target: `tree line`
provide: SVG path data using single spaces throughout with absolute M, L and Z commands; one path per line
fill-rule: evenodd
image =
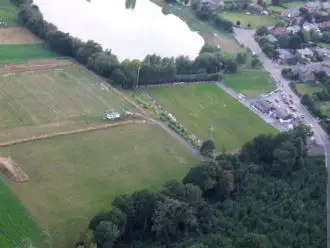
M 129 247 L 142 248 L 163 248 L 167 247 L 180 248 L 281 248 L 285 247 L 306 248 L 326 247 L 326 211 L 325 207 L 326 175 L 323 157 L 307 157 L 308 140 L 312 134 L 306 126 L 299 126 L 294 129 L 276 136 L 266 135 L 261 135 L 244 145 L 240 153 L 233 155 L 223 154 L 209 161 L 205 161 L 191 169 L 184 178 L 182 182 L 171 181 L 166 184 L 158 191 L 151 191 L 145 190 L 117 197 L 107 211 L 99 214 L 92 218 L 89 225 L 93 235 L 89 238 L 79 240 L 77 244 L 87 248 L 95 242 L 98 248 L 124 248 Z
M 19 16 L 20 22 L 38 36 L 43 39 L 48 47 L 61 55 L 71 57 L 87 67 L 94 72 L 103 77 L 109 80 L 112 84 L 121 86 L 127 89 L 135 88 L 137 85 L 156 84 L 176 82 L 213 81 L 221 79 L 223 73 L 234 73 L 239 69 L 235 59 L 224 56 L 220 49 L 207 45 L 204 46 L 195 60 L 191 60 L 186 56 L 180 56 L 176 58 L 161 57 L 155 54 L 146 56 L 144 60 L 125 60 L 120 63 L 115 55 L 109 50 L 104 50 L 101 45 L 94 41 L 90 40 L 85 42 L 59 30 L 56 26 L 44 20 L 43 16 L 38 7 L 33 4 L 32 0 L 10 0 L 15 4 L 20 7 Z

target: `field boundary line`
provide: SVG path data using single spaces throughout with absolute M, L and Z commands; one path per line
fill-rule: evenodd
M 0 147 L 6 147 L 14 145 L 36 141 L 40 140 L 49 139 L 61 136 L 65 136 L 95 131 L 122 126 L 132 124 L 139 124 L 152 123 L 151 121 L 143 120 L 129 120 L 125 121 L 122 121 L 114 123 L 110 123 L 97 125 L 84 128 L 77 129 L 68 131 L 56 132 L 57 133 L 46 134 L 38 136 L 34 136 L 26 138 L 19 139 L 3 142 L 0 143 Z
M 51 69 L 59 69 L 68 66 L 73 65 L 72 61 L 65 58 L 54 58 L 52 59 L 51 59 L 30 60 L 24 63 L 13 64 L 9 64 L 1 66 L 0 67 L 0 73 L 16 73 L 32 71 L 37 71 Z

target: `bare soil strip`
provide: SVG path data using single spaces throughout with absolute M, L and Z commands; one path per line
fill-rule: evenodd
M 12 180 L 16 182 L 23 183 L 27 181 L 28 181 L 28 176 L 20 166 L 13 161 L 12 161 L 10 157 L 0 157 L 0 172 L 2 171 L 4 174 Z
M 18 144 L 31 142 L 32 141 L 47 139 L 56 137 L 61 136 L 71 135 L 81 133 L 94 131 L 111 128 L 130 124 L 136 124 L 147 123 L 147 121 L 145 120 L 126 120 L 128 121 L 123 121 L 114 123 L 110 123 L 93 126 L 88 127 L 86 128 L 82 128 L 73 130 L 54 133 L 47 134 L 20 139 L 13 140 L 6 142 L 2 142 L 0 143 L 0 147 L 5 147 Z
M 0 67 L 0 73 L 16 73 L 30 71 L 34 71 L 50 69 L 58 69 L 67 66 L 73 65 L 73 64 L 70 60 L 61 58 L 56 58 L 54 59 L 46 59 L 29 61 L 25 63 L 19 64 L 12 64 L 1 66 Z
M 14 27 L 12 28 L 1 28 L 0 31 L 0 45 L 9 45 L 28 44 L 34 44 L 40 43 L 44 42 L 35 36 L 28 30 L 22 27 Z

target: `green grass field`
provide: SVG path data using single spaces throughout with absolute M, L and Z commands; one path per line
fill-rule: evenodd
M 42 44 L 26 44 L 22 45 L 1 45 L 0 48 L 0 64 L 5 64 L 24 63 L 25 61 L 32 60 L 49 58 L 53 58 L 57 56 L 56 54 L 45 48 L 46 47 Z
M 199 138 L 206 139 L 209 137 L 209 130 L 213 127 L 212 137 L 219 151 L 223 148 L 230 150 L 236 149 L 249 140 L 261 133 L 275 133 L 276 131 L 262 120 L 257 115 L 250 111 L 223 91 L 219 89 L 214 85 L 194 85 L 192 86 L 160 88 L 156 88 L 148 89 L 148 91 L 155 100 L 166 109 L 174 114 L 184 125 L 189 131 L 195 133 Z
M 26 210 L 20 203 L 16 197 L 4 182 L 0 176 L 0 202 L 1 200 L 0 209 L 0 248 L 8 248 L 17 247 L 24 240 L 28 238 L 38 244 L 41 234 L 41 230 L 31 217 L 28 214 Z
M 274 89 L 275 89 L 275 86 L 271 79 L 264 71 L 260 70 L 246 70 L 235 74 L 227 75 L 224 79 L 224 83 L 228 86 L 234 89 L 236 92 L 244 94 L 247 98 L 256 97 L 268 93 Z
M 304 6 L 307 2 L 308 1 L 294 1 L 292 2 L 284 3 L 283 6 L 285 6 L 287 8 L 299 8 Z
M 323 90 L 322 85 L 318 85 L 307 83 L 296 83 L 295 86 L 299 94 L 304 95 L 306 94 L 311 95 L 314 93 L 315 93 L 319 92 Z
M 17 8 L 12 4 L 11 5 L 10 0 L 0 0 L 0 22 L 6 22 L 6 25 L 4 26 L 12 26 L 16 24 L 17 24 L 17 20 L 18 12 Z M 4 25 L 0 25 L 0 29 L 2 26 Z
M 261 26 L 268 26 L 276 23 L 276 21 L 273 17 L 269 16 L 249 15 L 239 12 L 223 12 L 219 14 L 221 17 L 230 21 L 234 24 L 238 21 L 240 21 L 240 26 L 245 27 L 247 27 L 249 23 L 253 28 L 257 28 Z
M 102 118 L 104 111 L 108 109 L 114 109 L 118 111 L 125 109 L 132 110 L 132 106 L 115 94 L 103 83 L 92 74 L 82 69 L 75 66 L 69 66 L 61 70 L 46 70 L 13 74 L 0 74 L 0 130 L 27 127 L 32 128 L 37 127 L 35 131 L 39 131 L 47 128 L 54 131 L 57 128 L 79 128 L 78 123 L 100 122 Z M 60 123 L 59 125 L 39 126 L 50 123 Z
M 192 157 L 191 153 L 161 129 L 151 124 L 134 124 L 110 129 L 63 137 L 59 137 L 0 149 L 2 156 L 10 154 L 13 160 L 23 166 L 30 179 L 26 184 L 10 184 L 12 189 L 40 226 L 51 233 L 55 243 L 55 248 L 62 247 L 74 247 L 64 244 L 75 239 L 79 233 L 85 229 L 91 217 L 100 211 L 109 209 L 112 200 L 118 195 L 142 189 L 156 189 L 171 179 L 182 179 L 190 167 L 197 161 Z

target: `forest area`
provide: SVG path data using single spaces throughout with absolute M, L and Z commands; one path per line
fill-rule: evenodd
M 90 222 L 89 227 L 93 235 L 82 238 L 77 244 L 88 247 L 95 241 L 98 248 L 127 247 L 161 248 L 165 247 L 190 248 L 222 247 L 227 248 L 281 248 L 285 247 L 306 248 L 326 247 L 326 211 L 325 196 L 327 175 L 324 165 L 323 157 L 307 156 L 307 146 L 308 140 L 311 135 L 309 128 L 302 126 L 298 126 L 293 130 L 273 136 L 269 135 L 261 135 L 244 145 L 240 153 L 233 155 L 224 153 L 212 160 L 205 161 L 191 169 L 184 178 L 182 182 L 171 181 L 164 185 L 161 190 L 157 192 L 145 190 L 118 197 L 114 200 L 108 211 L 97 214 Z

